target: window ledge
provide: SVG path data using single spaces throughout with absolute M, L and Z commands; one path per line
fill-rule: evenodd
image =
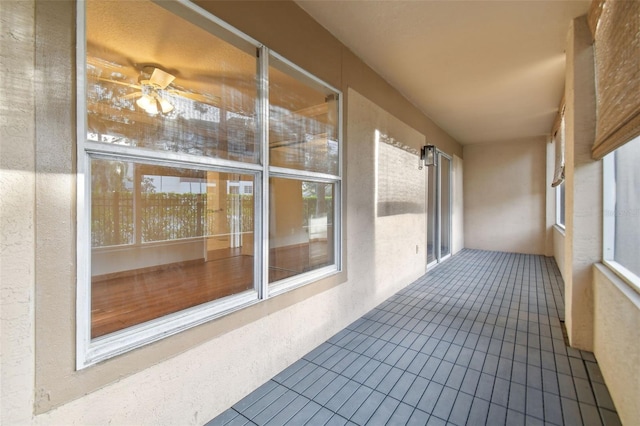
M 554 224 L 553 227 L 556 230 L 564 236 L 565 236 L 566 228 L 563 226 L 558 224 Z
M 602 263 L 597 263 L 596 266 L 604 274 L 626 295 L 640 308 L 640 278 L 618 263 L 617 262 L 604 260 Z M 632 297 L 627 293 L 632 293 L 634 297 Z

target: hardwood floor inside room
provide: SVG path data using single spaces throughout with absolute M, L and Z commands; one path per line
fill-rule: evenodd
M 95 338 L 173 313 L 254 288 L 254 256 L 242 255 L 238 249 L 218 250 L 211 254 L 208 261 L 204 259 L 93 277 L 91 294 L 92 304 L 92 326 L 91 337 Z M 327 255 L 327 243 L 325 241 L 285 247 L 270 250 L 269 282 L 275 282 L 333 262 Z

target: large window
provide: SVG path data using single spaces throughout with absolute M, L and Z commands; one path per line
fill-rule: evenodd
M 85 65 L 79 74 L 78 190 L 78 369 L 83 367 L 340 271 L 340 93 L 194 5 L 183 2 L 120 2 L 91 0 L 79 3 L 79 63 Z
M 562 183 L 556 186 L 556 224 L 563 229 L 565 229 L 565 182 L 563 179 Z
M 638 165 L 640 161 L 640 136 L 604 157 L 604 247 L 603 254 L 605 262 L 640 292 L 640 169 Z

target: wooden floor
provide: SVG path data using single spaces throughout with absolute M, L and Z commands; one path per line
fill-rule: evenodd
M 105 277 L 94 277 L 92 284 L 92 339 L 138 324 L 195 306 L 254 288 L 253 257 L 230 252 L 228 257 L 220 256 L 214 260 L 165 265 L 161 269 L 136 271 Z M 310 245 L 303 245 L 272 250 L 270 254 L 269 283 L 299 274 L 307 270 L 321 266 L 317 259 L 317 253 L 321 249 L 314 243 Z

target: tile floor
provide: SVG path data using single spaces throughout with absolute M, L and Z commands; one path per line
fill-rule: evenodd
M 321 345 L 213 420 L 208 425 L 522 425 L 616 425 L 620 422 L 593 354 L 566 347 L 561 322 L 564 309 L 562 279 L 553 259 L 537 256 L 465 249 L 396 294 Z

